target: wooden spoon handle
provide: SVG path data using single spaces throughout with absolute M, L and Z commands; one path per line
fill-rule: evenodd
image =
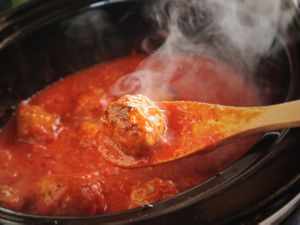
M 296 100 L 298 101 L 293 101 L 286 103 L 279 104 L 275 105 L 258 107 L 256 107 L 262 111 L 262 112 L 258 117 L 248 124 L 250 130 L 251 129 L 258 129 L 258 131 L 264 131 L 275 130 L 300 126 L 300 100 Z

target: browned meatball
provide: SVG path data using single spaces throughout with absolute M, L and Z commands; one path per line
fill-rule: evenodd
M 37 183 L 36 187 L 33 191 L 34 196 L 33 203 L 33 211 L 39 214 L 48 215 L 72 215 L 74 216 L 91 215 L 99 214 L 105 212 L 107 207 L 104 196 L 102 191 L 102 187 L 99 181 L 96 176 L 71 176 L 73 175 L 59 176 L 52 175 L 45 177 Z
M 162 111 L 151 101 L 146 96 L 140 95 L 126 95 L 116 101 L 109 104 L 108 108 L 103 120 L 104 122 L 104 134 L 113 139 L 120 149 L 123 152 L 128 155 L 135 156 L 140 155 L 158 140 L 162 137 L 165 129 L 165 124 Z
M 44 143 L 52 141 L 57 137 L 57 132 L 59 129 L 59 118 L 58 116 L 45 111 L 44 109 L 39 106 L 35 106 L 27 104 L 21 104 L 18 110 L 17 115 L 17 125 L 18 137 L 23 140 L 30 142 L 39 143 L 43 144 Z
M 163 180 L 158 178 L 154 178 L 154 179 L 148 181 L 144 183 L 133 186 L 130 197 L 129 208 L 134 208 L 143 205 L 159 201 L 173 196 L 177 194 L 179 192 L 178 191 L 173 182 L 169 180 Z

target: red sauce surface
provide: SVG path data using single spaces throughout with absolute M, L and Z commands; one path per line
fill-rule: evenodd
M 98 138 L 101 131 L 101 119 L 109 102 L 116 100 L 118 96 L 112 96 L 109 91 L 112 85 L 122 76 L 134 71 L 139 64 L 144 60 L 145 56 L 132 56 L 97 65 L 63 79 L 48 87 L 20 105 L 16 113 L 0 133 L 0 205 L 14 210 L 44 215 L 92 215 L 118 211 L 165 199 L 190 188 L 206 180 L 235 161 L 245 153 L 253 143 L 253 139 L 249 139 L 225 146 L 216 151 L 183 159 L 178 161 L 153 167 L 132 169 L 119 168 L 106 161 L 103 157 L 97 145 Z M 178 65 L 178 69 L 171 83 L 173 92 L 165 94 L 170 99 L 194 100 L 231 105 L 259 105 L 260 101 L 255 88 L 243 77 L 219 62 L 203 58 L 193 57 L 193 64 L 194 68 L 193 73 L 186 73 L 190 66 L 183 61 L 182 65 Z M 152 68 L 158 70 L 165 62 L 160 58 Z

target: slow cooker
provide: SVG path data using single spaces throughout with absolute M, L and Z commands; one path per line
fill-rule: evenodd
M 0 15 L 0 106 L 1 126 L 3 126 L 13 112 L 17 103 L 33 94 L 47 85 L 65 76 L 94 64 L 127 55 L 147 37 L 155 45 L 159 45 L 161 41 L 151 23 L 143 17 L 142 9 L 151 1 L 112 0 L 46 1 L 33 0 Z M 296 224 L 299 218 L 299 200 L 300 180 L 300 128 L 266 133 L 246 155 L 225 170 L 219 173 L 204 183 L 193 188 L 170 199 L 135 209 L 104 215 L 85 217 L 54 217 L 33 215 L 0 208 L 0 224 L 144 224 L 252 224 L 256 223 L 269 224 L 275 223 Z M 277 103 L 300 98 L 300 63 L 299 9 L 296 1 L 291 1 L 286 4 L 296 14 L 285 36 L 278 33 L 270 50 L 260 59 L 255 74 L 255 80 L 267 97 L 269 103 Z M 109 16 L 109 24 L 103 24 Z

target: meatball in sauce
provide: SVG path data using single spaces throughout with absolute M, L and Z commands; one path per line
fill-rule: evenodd
M 150 101 L 150 99 L 142 95 L 126 95 L 118 100 L 109 104 L 107 111 L 103 119 L 104 124 L 104 128 L 103 132 L 106 136 L 111 137 L 121 151 L 128 155 L 135 156 L 142 155 L 150 147 L 162 137 L 166 128 L 162 110 L 157 107 L 154 102 Z

